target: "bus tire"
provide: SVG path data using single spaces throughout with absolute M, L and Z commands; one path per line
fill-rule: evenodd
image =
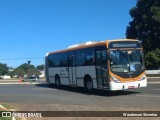
M 91 78 L 89 77 L 88 76 L 86 80 L 85 78 L 85 89 L 88 91 L 92 91 L 93 89 L 93 83 Z
M 55 79 L 55 81 L 56 87 L 60 87 L 61 85 L 60 79 L 58 75 Z

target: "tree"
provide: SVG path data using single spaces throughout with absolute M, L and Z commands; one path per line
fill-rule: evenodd
M 36 69 L 34 65 L 29 65 L 25 63 L 23 64 L 18 67 L 13 71 L 14 73 L 14 75 L 22 76 L 30 74 L 28 75 L 36 75 L 36 76 L 40 75 L 39 71 Z
M 35 68 L 37 68 L 37 70 L 43 71 L 44 69 L 44 64 L 40 65 L 39 65 Z
M 146 55 L 146 60 L 147 58 L 146 65 L 149 67 L 147 68 L 154 69 L 159 69 L 160 67 L 160 48 L 157 48 L 154 52 L 153 50 L 148 52 Z M 154 65 L 154 66 L 153 67 L 153 65 Z
M 40 72 L 36 69 L 34 65 L 30 65 L 30 72 L 29 70 L 30 73 L 28 74 L 33 75 L 39 76 L 40 74 Z
M 4 75 L 8 74 L 8 69 L 7 64 L 4 64 L 0 63 L 0 75 Z
M 14 70 L 13 73 L 15 75 L 22 76 L 26 75 L 26 71 L 20 66 Z
M 152 53 L 158 48 L 160 48 L 160 0 L 137 0 L 137 2 L 136 7 L 134 7 L 130 10 L 130 14 L 133 19 L 134 20 L 130 22 L 128 27 L 127 28 L 126 33 L 126 37 L 128 38 L 132 38 L 142 40 L 143 48 L 144 46 L 144 51 L 147 57 L 146 58 L 146 63 L 148 62 L 149 65 L 149 62 L 148 60 L 152 58 L 153 59 L 155 58 L 154 54 L 151 55 L 151 50 L 152 52 Z M 150 63 L 151 66 L 154 67 L 152 63 Z M 156 64 L 159 64 L 156 62 L 155 60 Z
M 12 77 L 11 78 L 15 75 L 13 74 L 14 68 L 12 67 L 8 67 L 8 75 Z

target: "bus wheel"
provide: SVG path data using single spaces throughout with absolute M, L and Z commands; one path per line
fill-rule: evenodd
M 85 89 L 89 91 L 92 91 L 93 89 L 93 84 L 91 78 L 89 81 L 88 79 L 85 83 Z
M 60 79 L 59 77 L 56 77 L 55 81 L 56 87 L 60 87 L 61 86 Z

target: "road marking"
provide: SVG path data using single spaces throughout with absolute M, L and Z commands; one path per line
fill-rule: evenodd
M 160 98 L 160 96 L 152 95 L 137 95 L 135 96 L 142 97 L 151 97 L 154 98 L 152 97 L 159 98 Z

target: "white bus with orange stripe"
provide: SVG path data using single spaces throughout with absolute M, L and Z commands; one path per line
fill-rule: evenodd
M 147 85 L 147 79 L 145 74 L 145 70 L 143 50 L 141 43 L 137 40 L 131 39 L 121 39 L 117 40 L 109 40 L 98 42 L 88 42 L 84 44 L 79 44 L 71 46 L 68 49 L 48 53 L 46 54 L 45 67 L 46 80 L 50 85 L 54 84 L 58 87 L 62 85 L 67 85 L 77 87 L 83 87 L 87 89 L 87 90 L 98 89 L 113 90 L 111 91 L 120 90 L 131 89 L 135 88 L 146 87 Z

